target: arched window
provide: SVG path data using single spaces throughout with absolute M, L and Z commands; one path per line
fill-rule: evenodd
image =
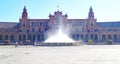
M 44 41 L 44 36 L 45 35 L 41 34 L 41 41 Z
M 32 32 L 36 31 L 34 30 L 36 29 L 32 28 Z
M 91 26 L 95 25 L 93 24 L 95 23 L 91 23 Z
M 47 31 L 47 28 L 45 28 L 45 31 Z
M 81 35 L 81 39 L 84 40 L 84 35 Z
M 73 34 L 72 36 L 73 40 L 75 38 L 75 34 Z
M 111 41 L 112 38 L 110 34 L 108 35 L 108 39 L 110 39 Z
M 106 36 L 104 35 L 102 35 L 102 41 L 105 41 L 106 40 Z
M 39 33 L 41 30 L 41 28 L 39 28 L 38 31 Z
M 98 41 L 98 36 L 99 35 L 95 34 L 95 41 Z
M 33 41 L 35 41 L 36 37 L 35 39 L 35 35 L 33 35 Z
M 94 40 L 93 39 L 93 35 L 90 35 L 90 39 Z
M 8 40 L 8 35 L 5 35 L 5 40 Z
M 28 35 L 28 40 L 31 40 L 31 35 Z
M 14 41 L 14 35 L 10 35 L 10 40 L 13 41 Z
M 19 41 L 23 40 L 22 39 L 20 34 L 19 37 Z
M 76 40 L 80 39 L 79 38 L 79 34 L 76 34 Z
M 26 35 L 23 35 L 23 39 L 25 42 L 26 39 Z
M 0 40 L 2 40 L 2 35 L 0 35 Z
M 37 35 L 37 40 L 40 41 L 40 35 Z
M 87 42 L 89 37 L 87 33 L 85 36 L 85 41 Z
M 114 40 L 117 40 L 117 35 L 115 33 L 113 36 Z

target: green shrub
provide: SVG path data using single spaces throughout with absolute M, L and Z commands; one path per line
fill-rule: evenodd
M 5 40 L 4 44 L 6 45 L 10 44 L 10 40 Z
M 106 44 L 109 45 L 113 44 L 113 41 L 112 40 L 108 40 L 107 39 Z
M 26 40 L 26 44 L 29 45 L 30 44 L 30 40 Z
M 91 40 L 88 40 L 88 45 L 93 45 L 93 40 L 89 39 Z

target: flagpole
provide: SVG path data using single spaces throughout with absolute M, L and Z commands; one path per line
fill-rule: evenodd
M 59 11 L 59 5 L 57 5 L 57 11 Z

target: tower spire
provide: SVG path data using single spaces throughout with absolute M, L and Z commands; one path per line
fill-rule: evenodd
M 94 13 L 91 5 L 90 7 L 88 17 L 88 19 L 94 19 Z
M 23 12 L 27 12 L 26 6 L 24 6 Z
M 22 19 L 27 19 L 28 15 L 27 11 L 26 6 L 24 6 L 22 14 Z

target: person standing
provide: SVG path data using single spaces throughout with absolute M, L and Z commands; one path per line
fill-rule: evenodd
M 15 42 L 15 47 L 17 47 L 18 43 L 19 42 Z

